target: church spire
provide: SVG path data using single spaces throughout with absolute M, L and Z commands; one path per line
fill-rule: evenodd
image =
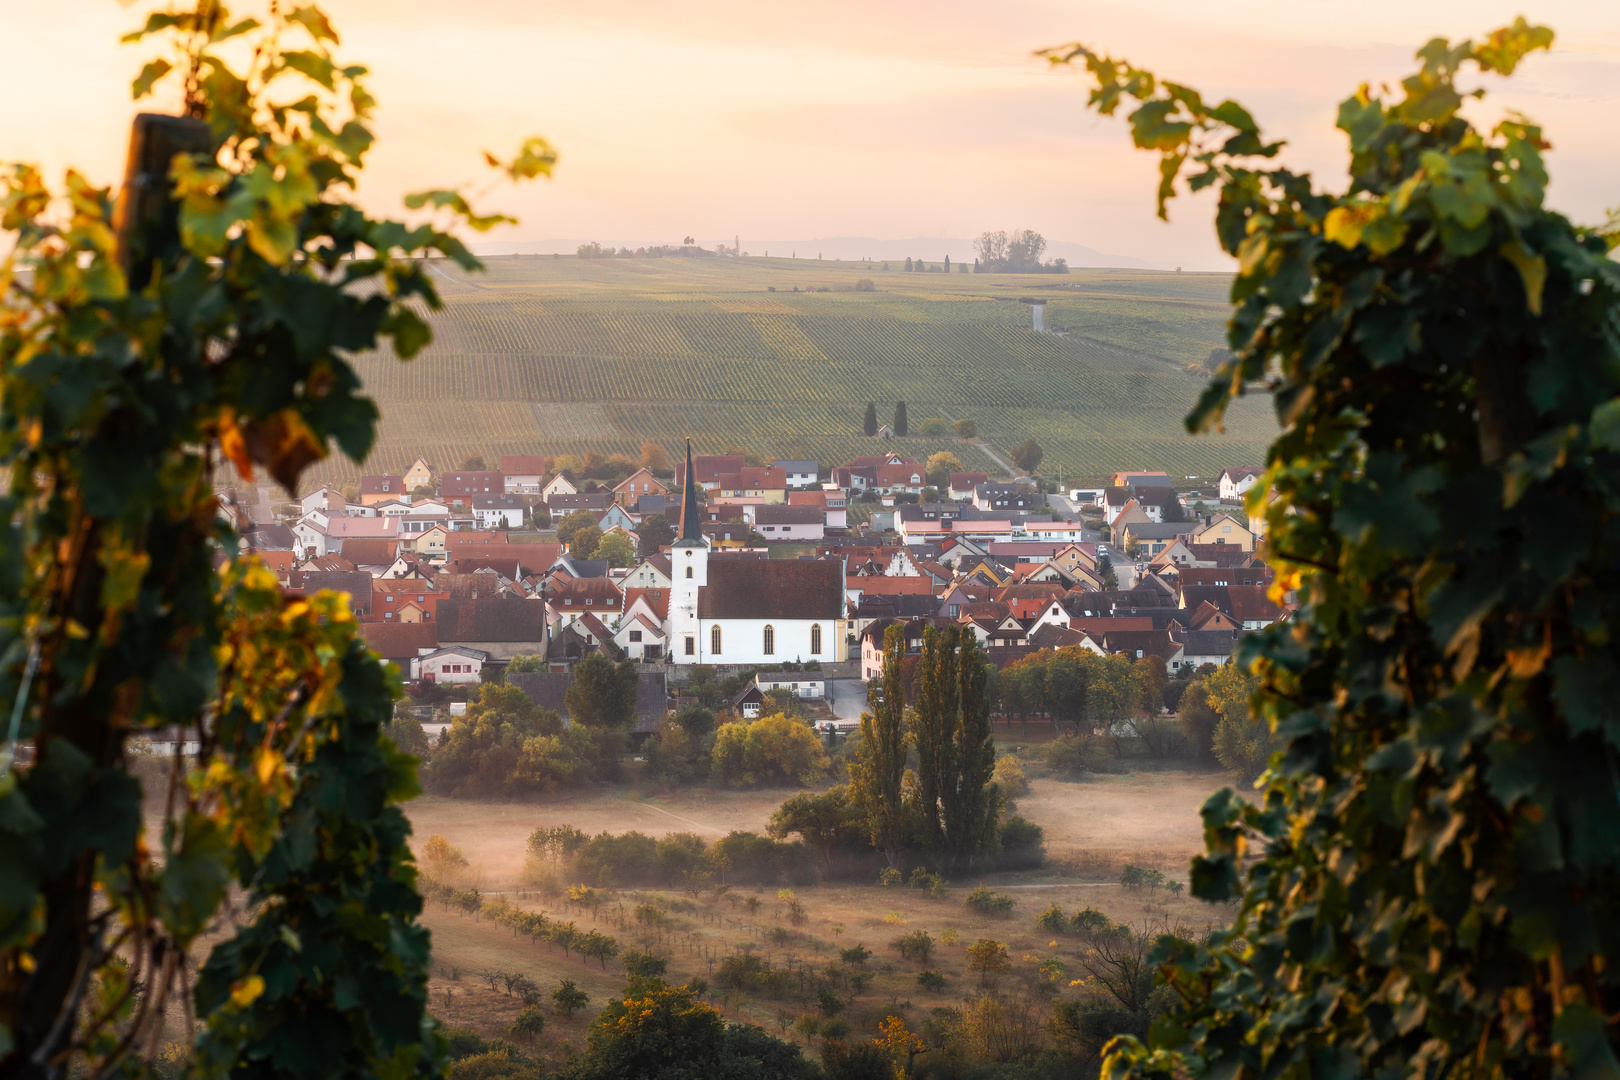
M 682 514 L 679 541 L 701 543 L 702 539 L 696 493 L 697 487 L 694 479 L 691 443 L 689 436 L 686 441 L 686 452 L 685 473 L 682 500 Z

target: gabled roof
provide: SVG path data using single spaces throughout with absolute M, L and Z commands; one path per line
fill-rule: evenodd
M 980 485 L 988 483 L 988 474 L 981 472 L 952 472 L 949 476 L 948 485 L 949 490 L 972 490 Z
M 808 525 L 821 524 L 824 520 L 824 511 L 814 506 L 761 504 L 754 507 L 753 512 L 756 525 Z
M 594 510 L 604 510 L 615 503 L 611 492 L 603 491 L 591 493 L 559 493 L 548 496 L 545 501 L 547 506 L 555 511 L 560 510 L 572 511 L 581 509 Z
M 561 578 L 554 580 L 550 592 L 550 600 L 555 608 L 578 611 L 586 609 L 616 611 L 622 610 L 624 595 L 615 583 L 606 577 L 585 577 L 581 578 Z
M 874 575 L 847 578 L 846 588 L 862 591 L 866 595 L 933 595 L 934 585 L 931 578 L 919 575 L 899 576 Z
M 778 459 L 773 462 L 774 467 L 790 473 L 805 473 L 816 474 L 818 470 L 818 462 L 813 459 Z
M 360 492 L 361 496 L 383 494 L 397 495 L 404 492 L 403 477 L 398 475 L 386 474 L 362 475 L 360 482 Z
M 718 483 L 722 475 L 729 473 L 737 473 L 747 465 L 743 455 L 696 455 L 691 458 L 694 481 L 700 484 L 707 483 Z M 685 462 L 676 464 L 674 480 L 678 487 L 685 483 Z
M 1249 585 L 1247 586 L 1230 586 L 1228 590 L 1231 596 L 1231 615 L 1239 622 L 1257 621 L 1274 622 L 1282 617 L 1284 609 L 1271 601 L 1267 595 L 1267 587 Z
M 1232 630 L 1188 630 L 1180 635 L 1185 654 L 1189 656 L 1210 656 L 1215 655 L 1230 656 L 1237 640 L 1241 632 Z
M 400 663 L 402 667 L 408 667 L 409 660 L 421 654 L 422 650 L 436 650 L 439 646 L 438 632 L 440 623 L 434 622 L 403 623 L 399 622 L 367 622 L 360 625 L 361 632 L 368 647 L 384 659 Z
M 830 561 L 711 561 L 708 568 L 708 585 L 699 590 L 698 616 L 709 619 L 807 619 L 834 620 L 842 618 L 845 607 L 843 572 L 841 563 Z
M 1249 466 L 1230 466 L 1222 469 L 1219 479 L 1239 482 L 1250 477 L 1259 477 L 1263 472 L 1262 468 Z
M 390 565 L 396 560 L 399 541 L 391 539 L 369 538 L 355 538 L 344 541 L 342 555 L 356 566 L 371 565 Z
M 548 459 L 543 455 L 503 455 L 500 459 L 500 472 L 503 477 L 518 475 L 531 476 L 542 476 L 547 472 Z
M 480 641 L 499 642 L 544 642 L 546 638 L 545 604 L 539 599 L 504 598 L 468 600 L 441 598 L 438 605 L 438 623 L 441 643 Z
M 467 496 L 478 493 L 504 491 L 504 478 L 501 473 L 493 471 L 456 471 L 443 474 L 440 478 L 440 497 Z
M 520 494 L 500 494 L 475 495 L 470 498 L 473 510 L 522 509 L 528 505 Z
M 281 523 L 267 523 L 250 526 L 243 538 L 250 550 L 259 551 L 292 551 L 297 545 L 297 541 L 290 527 Z
M 667 588 L 632 588 L 624 590 L 624 610 L 628 612 L 637 600 L 642 600 L 660 621 L 667 619 L 671 590 Z
M 1145 656 L 1157 656 L 1168 659 L 1182 650 L 1182 645 L 1166 630 L 1115 630 L 1104 633 L 1104 651 L 1134 656 L 1139 651 Z
M 369 611 L 372 589 L 372 575 L 362 571 L 336 572 L 322 572 L 294 571 L 289 577 L 289 589 L 298 591 L 307 596 L 321 590 L 328 590 L 348 594 L 351 609 L 363 613 Z

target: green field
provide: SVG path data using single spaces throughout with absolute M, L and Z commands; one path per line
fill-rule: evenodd
M 1211 475 L 1227 464 L 1259 462 L 1275 428 L 1264 402 L 1244 402 L 1221 435 L 1193 440 L 1180 425 L 1203 382 L 1185 369 L 1223 343 L 1226 275 L 1082 270 L 1066 276 L 915 274 L 847 263 L 776 259 L 574 259 L 495 257 L 476 277 L 436 262 L 447 308 L 433 317 L 435 343 L 408 365 L 386 354 L 361 357 L 358 370 L 383 411 L 382 431 L 366 471 L 400 471 L 420 452 L 440 471 L 479 453 L 492 463 L 502 453 L 623 452 L 634 456 L 642 440 L 660 442 L 673 453 L 687 434 L 701 453 L 738 444 L 768 457 L 811 457 L 835 464 L 881 447 L 859 433 L 864 404 L 874 399 L 883 420 L 905 399 L 912 426 L 929 416 L 975 419 L 982 438 L 1003 457 L 1028 435 L 1046 448 L 1042 473 L 1079 481 L 1100 479 L 1116 468 L 1163 468 L 1175 475 Z M 950 439 L 908 438 L 881 445 L 920 457 L 948 447 L 970 468 L 1002 473 L 977 447 Z M 1071 330 L 1069 338 L 1033 332 L 1024 296 L 1048 298 L 1047 324 Z M 312 471 L 311 480 L 345 483 L 359 472 L 335 460 Z M 843 291 L 865 276 L 876 283 L 876 292 Z

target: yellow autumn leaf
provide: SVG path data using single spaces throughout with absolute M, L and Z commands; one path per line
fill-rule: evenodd
M 263 978 L 257 975 L 252 975 L 233 984 L 231 992 L 231 1001 L 233 1006 L 240 1009 L 249 1006 L 263 993 L 265 986 Z

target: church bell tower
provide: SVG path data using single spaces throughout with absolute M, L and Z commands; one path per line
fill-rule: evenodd
M 672 582 L 669 612 L 669 649 L 676 664 L 706 663 L 707 644 L 702 638 L 698 609 L 699 590 L 707 585 L 707 561 L 709 546 L 701 531 L 697 492 L 699 488 L 695 481 L 691 443 L 687 438 L 680 535 L 671 548 L 671 570 Z

